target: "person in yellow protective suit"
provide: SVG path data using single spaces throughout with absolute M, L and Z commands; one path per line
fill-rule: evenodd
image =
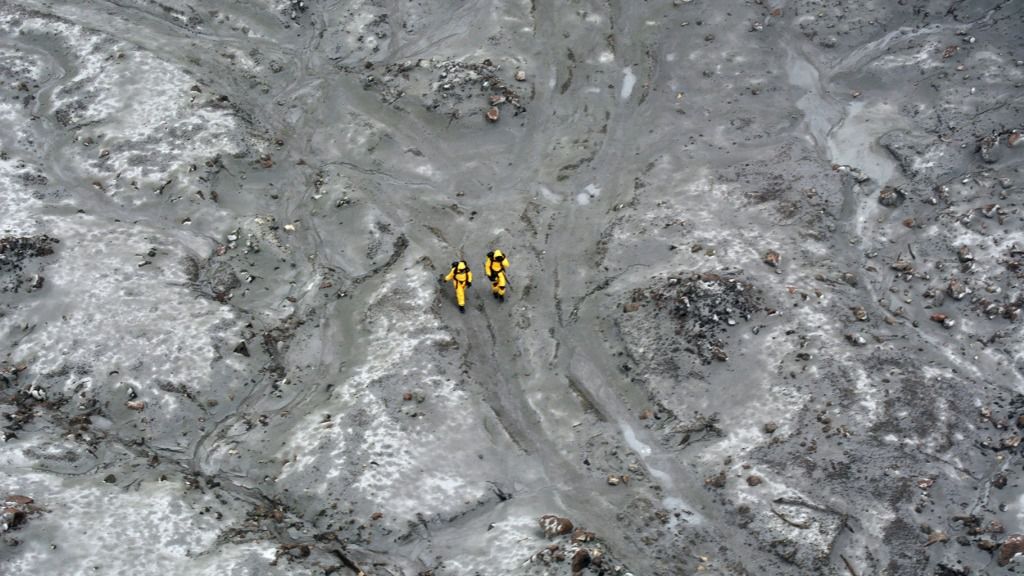
M 503 302 L 504 301 L 507 284 L 506 272 L 509 266 L 509 261 L 499 249 L 488 253 L 485 262 L 485 272 L 492 283 L 492 294 L 496 298 Z
M 472 286 L 472 273 L 465 261 L 453 262 L 450 272 L 444 278 L 445 282 L 452 282 L 456 292 L 458 306 L 461 313 L 465 313 L 465 294 L 466 288 Z

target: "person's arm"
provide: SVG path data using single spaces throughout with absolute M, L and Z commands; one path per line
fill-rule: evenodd
M 453 267 L 449 272 L 444 278 L 444 281 L 447 282 L 452 281 L 454 277 L 455 271 Z
M 467 286 L 471 286 L 473 280 L 473 276 L 471 271 L 467 270 Z

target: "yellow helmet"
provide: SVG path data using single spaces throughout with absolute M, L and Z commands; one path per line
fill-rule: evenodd
M 504 258 L 503 253 L 499 250 L 495 250 L 493 253 L 493 259 L 499 261 L 500 261 Z
M 466 269 L 466 265 L 464 261 L 460 261 L 457 266 L 457 270 L 460 271 L 462 271 Z

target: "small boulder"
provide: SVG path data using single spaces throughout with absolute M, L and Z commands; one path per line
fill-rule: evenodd
M 999 204 L 991 203 L 983 206 L 980 210 L 981 214 L 986 218 L 992 219 L 1001 212 Z
M 0 510 L 0 532 L 4 532 L 16 528 L 23 523 L 25 516 L 24 512 L 14 507 L 7 507 Z
M 893 208 L 902 204 L 906 197 L 905 193 L 901 189 L 890 186 L 884 186 L 879 192 L 879 203 L 883 206 Z
M 930 533 L 927 541 L 924 546 L 930 546 L 936 543 L 943 543 L 949 541 L 949 537 L 944 531 L 935 530 Z
M 718 473 L 718 474 L 705 478 L 704 482 L 706 486 L 713 488 L 723 488 L 726 486 L 727 478 L 726 472 L 723 470 Z
M 947 287 L 947 294 L 954 299 L 958 301 L 962 299 L 972 291 L 957 278 L 951 278 Z
M 1008 537 L 999 548 L 997 559 L 999 566 L 1005 566 L 1011 562 L 1018 554 L 1024 553 L 1024 535 L 1020 534 L 1015 534 Z
M 845 339 L 851 344 L 855 346 L 863 346 L 868 342 L 862 335 L 858 334 L 850 333 L 845 334 Z
M 580 548 L 573 554 L 571 566 L 573 574 L 577 574 L 581 572 L 591 564 L 591 556 L 589 552 L 586 548 Z
M 768 265 L 772 267 L 776 267 L 780 264 L 781 258 L 780 253 L 774 250 L 768 250 L 763 256 L 763 262 Z
M 904 273 L 912 273 L 914 270 L 914 266 L 910 261 L 898 259 L 890 265 L 893 270 Z
M 959 261 L 963 263 L 973 261 L 974 256 L 967 245 L 961 246 L 958 250 L 958 257 Z
M 591 541 L 595 539 L 595 534 L 592 532 L 584 530 L 581 528 L 576 528 L 572 534 L 571 539 L 572 543 L 582 543 Z
M 977 151 L 984 162 L 990 164 L 996 163 L 1001 159 L 1000 135 L 990 135 L 979 141 Z
M 547 538 L 552 538 L 559 535 L 569 534 L 574 528 L 573 524 L 568 518 L 560 517 L 553 515 L 543 515 L 539 520 L 539 524 Z

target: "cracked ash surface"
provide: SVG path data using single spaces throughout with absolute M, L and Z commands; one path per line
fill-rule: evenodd
M 20 0 L 0 2 L 0 426 L 1 566 L 3 574 L 683 575 L 950 575 L 1019 573 L 1024 548 L 1020 445 L 1024 427 L 1024 350 L 1022 346 L 1024 5 L 1018 0 L 529 2 Z M 460 255 L 478 270 L 494 246 L 511 255 L 511 292 L 502 305 L 474 286 L 464 316 L 437 277 Z

